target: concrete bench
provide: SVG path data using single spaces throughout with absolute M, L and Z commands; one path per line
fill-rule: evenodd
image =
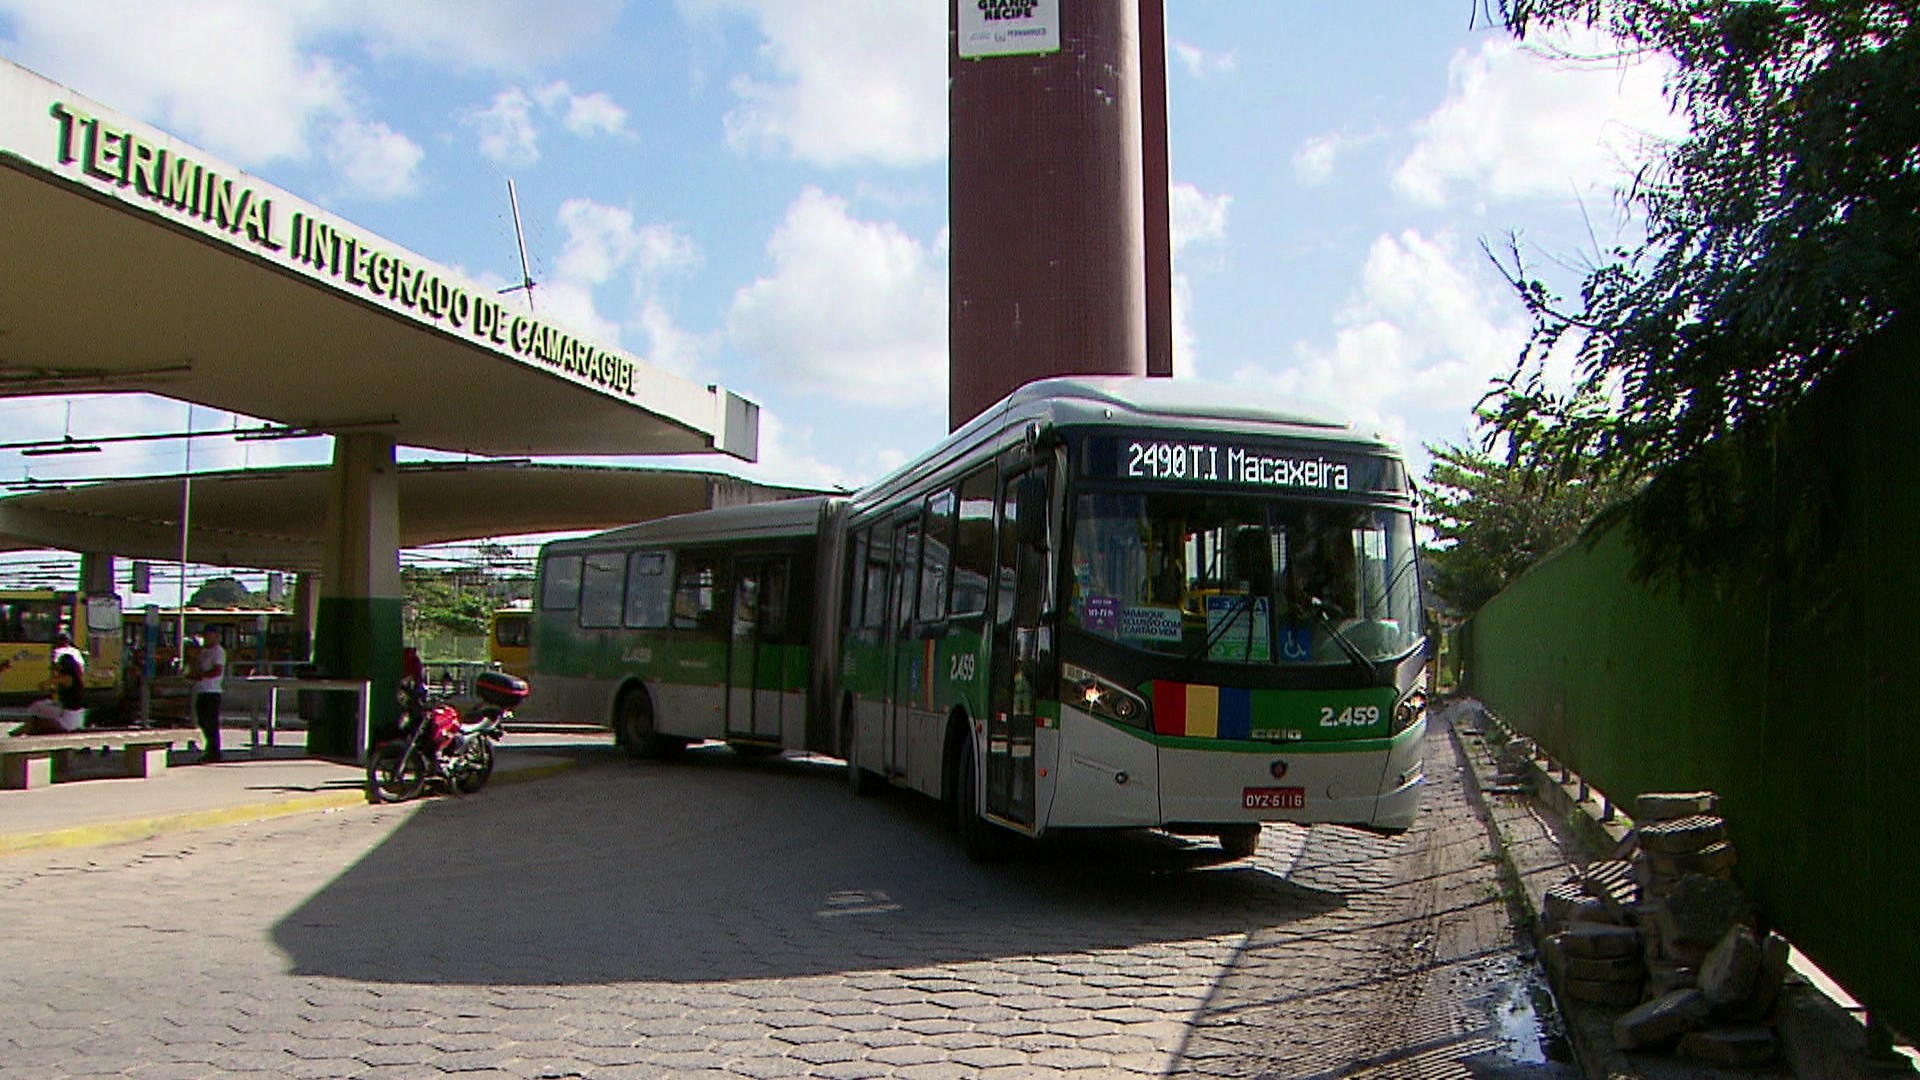
M 163 772 L 167 767 L 168 750 L 176 740 L 174 735 L 148 730 L 84 730 L 65 734 L 0 736 L 0 789 L 22 789 L 51 784 L 55 756 L 91 748 L 115 748 L 120 751 L 125 776 L 145 778 Z

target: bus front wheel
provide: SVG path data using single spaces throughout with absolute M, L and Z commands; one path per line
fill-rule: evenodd
M 971 862 L 982 863 L 997 861 L 1006 854 L 1007 834 L 982 816 L 979 794 L 977 752 L 972 740 L 968 738 L 962 753 L 954 800 L 955 822 L 963 850 Z

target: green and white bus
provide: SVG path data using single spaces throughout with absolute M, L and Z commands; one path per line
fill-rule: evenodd
M 594 535 L 550 543 L 541 550 L 533 616 L 529 672 L 541 718 L 610 725 L 620 745 L 638 757 L 666 756 L 693 741 L 725 740 L 750 753 L 835 746 L 818 715 L 819 699 L 810 694 L 822 574 L 845 500 L 818 496 L 684 514 Z
M 1253 407 L 1239 391 L 1168 379 L 1092 377 L 1040 380 L 1017 391 L 905 468 L 851 495 L 705 511 L 549 545 L 542 551 L 531 674 L 549 708 L 608 723 L 632 753 L 662 754 L 693 740 L 722 739 L 753 752 L 789 749 L 841 756 L 856 792 L 889 781 L 948 802 L 970 855 L 989 856 L 1009 837 L 1073 828 L 1152 828 L 1217 837 L 1229 855 L 1250 854 L 1265 821 L 1338 822 L 1396 831 L 1414 820 L 1422 778 L 1427 673 L 1409 480 L 1398 452 L 1342 423 Z

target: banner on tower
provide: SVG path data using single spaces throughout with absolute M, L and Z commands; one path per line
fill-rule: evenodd
M 962 58 L 1055 53 L 1060 50 L 1059 0 L 956 0 L 958 7 L 958 55 Z

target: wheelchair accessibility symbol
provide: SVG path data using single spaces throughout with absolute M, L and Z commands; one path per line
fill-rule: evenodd
M 1282 661 L 1303 662 L 1311 659 L 1311 629 L 1306 627 L 1287 626 L 1280 629 L 1280 654 Z

